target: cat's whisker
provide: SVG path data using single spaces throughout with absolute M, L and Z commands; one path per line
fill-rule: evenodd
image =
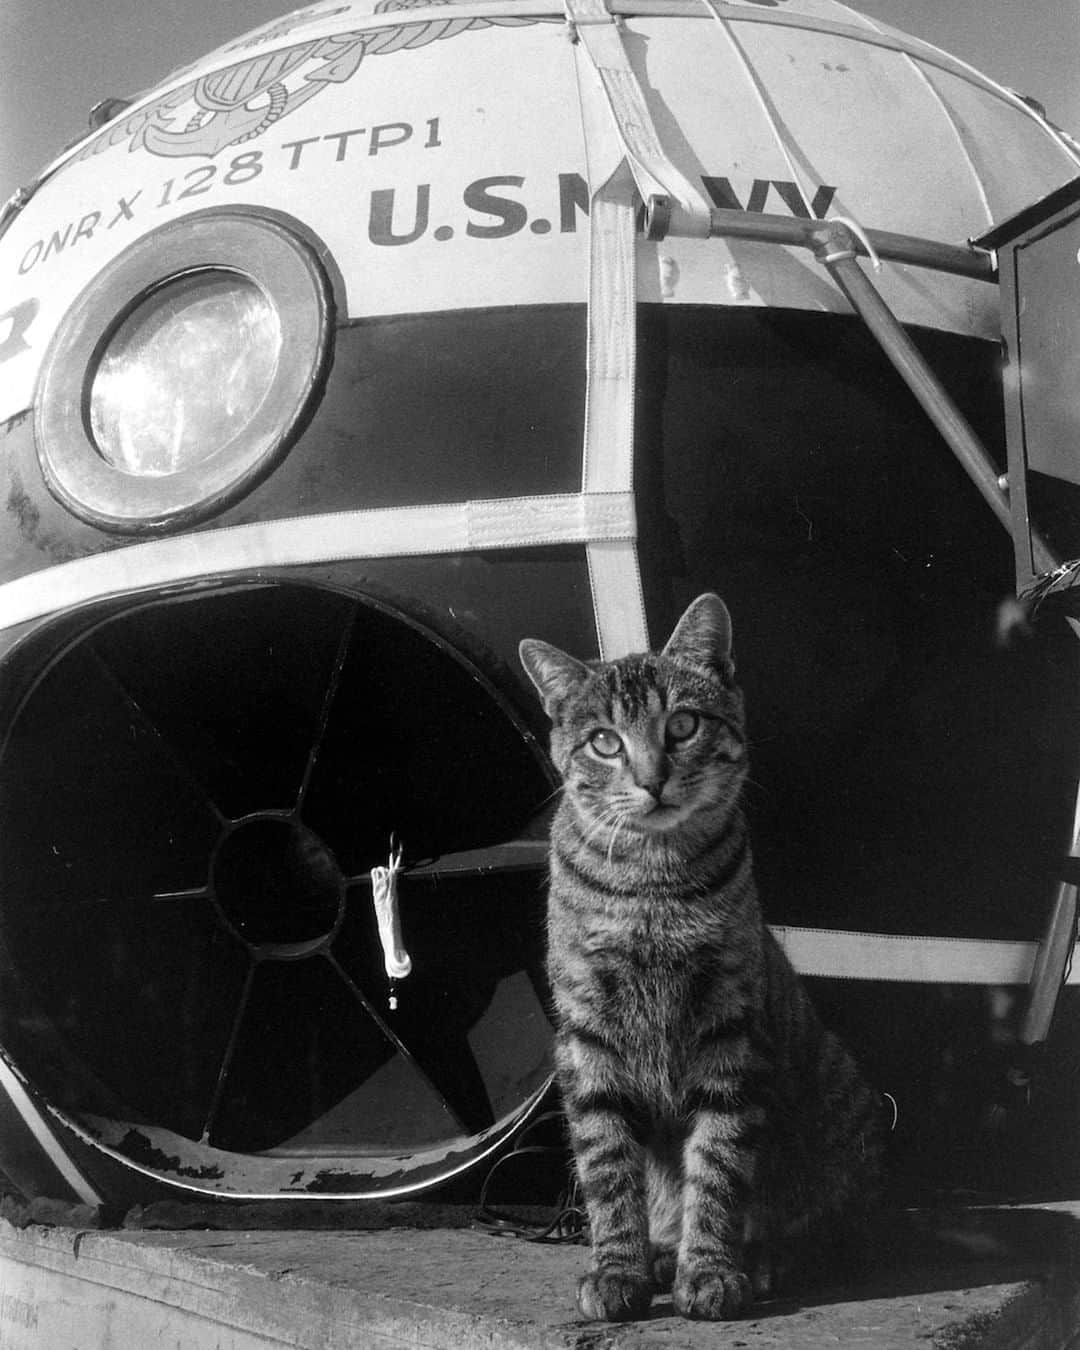
M 742 785 L 744 789 L 752 789 L 763 797 L 771 801 L 775 795 L 772 789 L 748 775 L 742 779 Z
M 605 833 L 616 824 L 620 809 L 618 803 L 610 800 L 604 800 L 599 805 L 591 804 L 590 809 L 590 822 L 581 835 L 581 845 L 583 849 L 594 847 Z
M 596 814 L 592 824 L 583 836 L 582 843 L 587 845 L 591 840 L 593 835 L 613 824 L 617 824 L 620 808 L 618 802 L 606 802 Z
M 543 798 L 532 813 L 533 818 L 539 816 L 543 811 L 552 801 L 566 793 L 567 783 L 559 783 L 548 795 Z
M 629 817 L 629 813 L 624 811 L 616 819 L 608 841 L 608 845 L 606 859 L 609 867 L 613 866 L 613 859 L 615 844 L 619 834 Z

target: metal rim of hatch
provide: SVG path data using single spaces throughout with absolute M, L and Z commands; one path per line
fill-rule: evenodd
M 34 704 L 54 709 L 56 692 L 66 683 L 71 699 L 93 703 L 103 745 L 116 746 L 118 720 L 106 705 L 110 700 L 140 727 L 139 736 L 160 742 L 170 760 L 184 757 L 177 738 L 190 723 L 193 741 L 205 730 L 198 726 L 199 700 L 218 693 L 218 684 L 208 675 L 208 690 L 195 691 L 193 714 L 176 707 L 173 693 L 160 691 L 165 721 L 145 705 L 153 703 L 154 677 L 149 675 L 141 689 L 134 686 L 132 673 L 146 666 L 137 658 L 166 629 L 162 617 L 171 621 L 185 609 L 188 634 L 196 618 L 203 628 L 215 602 L 224 606 L 219 619 L 209 625 L 211 637 L 236 627 L 236 615 L 250 612 L 255 651 L 263 632 L 281 635 L 297 648 L 312 641 L 310 623 L 323 645 L 322 664 L 310 683 L 316 707 L 309 707 L 305 735 L 313 738 L 302 775 L 309 788 L 325 754 L 328 776 L 348 765 L 349 716 L 336 720 L 339 705 L 350 705 L 357 690 L 356 683 L 379 637 L 396 633 L 400 652 L 421 652 L 429 664 L 424 678 L 430 684 L 437 679 L 451 682 L 457 695 L 472 688 L 476 704 L 462 709 L 465 722 L 474 716 L 497 755 L 508 750 L 518 758 L 513 771 L 530 782 L 518 785 L 519 800 L 536 803 L 550 791 L 550 772 L 534 738 L 509 703 L 475 660 L 434 628 L 389 603 L 349 589 L 289 579 L 233 579 L 196 596 L 141 597 L 139 602 L 67 617 L 58 643 L 47 660 L 41 662 L 7 727 L 0 753 L 0 784 L 24 762 L 34 735 Z M 302 1199 L 321 1200 L 387 1198 L 426 1189 L 469 1170 L 504 1143 L 533 1112 L 551 1085 L 549 1063 L 513 1070 L 522 1089 L 492 1091 L 492 1119 L 481 1127 L 469 1127 L 423 1146 L 399 1145 L 390 1139 L 375 1148 L 368 1139 L 358 1147 L 305 1147 L 227 1148 L 214 1145 L 210 1126 L 184 1134 L 168 1124 L 122 1117 L 114 1119 L 65 1098 L 50 1079 L 46 1062 L 65 1036 L 61 1014 L 47 1036 L 36 1042 L 34 1032 L 10 1039 L 4 1050 L 55 1124 L 85 1147 L 84 1164 L 95 1152 L 169 1189 L 225 1199 Z M 203 905 L 205 915 L 238 951 L 245 947 L 253 968 L 297 968 L 324 960 L 342 927 L 339 896 L 318 922 L 318 934 L 287 932 L 282 942 L 265 944 L 247 941 L 235 907 L 224 915 L 220 885 L 212 878 L 224 848 L 254 821 L 282 821 L 289 815 L 275 798 L 267 809 L 219 811 L 206 852 L 206 884 L 182 903 Z M 460 896 L 480 883 L 469 878 L 497 877 L 514 891 L 515 902 L 530 894 L 541 895 L 535 876 L 542 863 L 542 847 L 505 851 L 481 842 L 481 849 L 424 860 L 417 869 L 412 904 L 424 904 L 439 893 Z M 9 895 L 0 933 L 0 951 L 14 979 L 32 985 L 47 962 L 33 970 L 26 964 L 25 953 L 42 945 L 42 923 L 58 937 L 48 948 L 48 962 L 60 962 L 57 990 L 70 979 L 74 954 L 93 955 L 77 916 L 57 926 L 56 915 L 38 915 L 28 895 L 23 896 L 23 920 L 10 907 L 18 901 Z M 351 902 L 362 913 L 370 907 L 367 876 L 356 872 L 359 862 L 342 856 L 341 869 Z M 153 797 L 156 787 L 147 779 L 145 758 L 109 778 L 106 795 L 117 782 L 129 785 L 133 796 Z M 539 1048 L 538 1016 L 545 1015 L 541 999 L 532 992 L 523 998 L 520 980 L 507 1007 L 532 1020 L 532 1050 Z M 504 1026 L 493 1020 L 487 1031 L 509 1065 L 521 1043 L 522 1031 L 511 1019 Z M 241 1025 L 251 1006 L 238 1006 L 228 1038 L 218 1037 L 216 1054 L 225 1045 L 221 1071 L 212 1093 L 216 1104 Z M 85 899 L 95 899 L 106 869 L 101 857 L 86 859 L 77 883 Z M 98 700 L 87 686 L 84 656 L 94 647 L 92 665 L 107 667 L 99 693 L 108 686 L 112 692 Z M 448 743 L 444 753 L 453 759 L 453 773 L 462 774 L 462 797 L 469 800 L 477 787 L 476 777 L 461 769 L 457 743 Z M 33 990 L 20 1009 L 52 1016 L 60 1001 Z M 366 1014 L 383 992 L 380 973 L 372 987 L 358 989 L 357 1006 Z M 55 846 L 65 851 L 64 829 L 58 813 L 59 830 L 41 832 L 39 854 Z M 282 1093 L 294 1089 L 304 1075 L 284 1065 L 279 1068 Z M 103 855 L 118 834 L 103 818 L 87 838 L 100 832 Z M 80 1042 L 69 1053 L 93 1078 L 104 1063 L 104 1049 L 97 1062 L 80 1060 Z M 112 978 L 89 961 L 81 979 L 87 985 Z M 120 929 L 120 921 L 101 929 L 100 953 Z M 241 683 L 261 675 L 245 652 Z M 103 810 L 117 813 L 125 803 L 108 794 Z M 140 830 L 140 847 L 157 839 L 153 828 Z M 68 769 L 80 775 L 79 758 L 86 758 L 75 751 Z M 87 993 L 84 1011 L 94 1009 L 96 995 Z M 358 988 L 369 977 L 350 971 Z M 541 926 L 537 923 L 528 927 L 538 944 Z M 255 745 L 259 730 L 257 725 L 244 745 Z M 354 959 L 359 928 L 354 928 L 351 940 Z M 284 685 L 274 691 L 273 699 L 286 698 Z M 318 794 L 324 807 L 328 789 L 323 784 Z M 179 661 L 195 664 L 196 654 L 190 653 Z M 409 678 L 405 676 L 403 699 L 409 696 Z M 404 998 L 410 999 L 411 986 L 403 984 Z M 418 969 L 410 980 L 426 978 Z M 66 942 L 70 949 L 67 961 L 62 950 Z M 51 809 L 63 813 L 64 801 Z M 549 1039 L 551 1029 L 545 1024 L 543 1035 Z M 119 910 L 131 897 L 120 897 Z M 32 852 L 36 842 L 21 846 Z M 174 950 L 165 943 L 158 952 Z M 181 669 L 176 688 L 183 684 Z

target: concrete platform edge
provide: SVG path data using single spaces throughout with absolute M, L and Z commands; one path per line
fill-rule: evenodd
M 660 1301 L 648 1321 L 617 1327 L 579 1323 L 572 1307 L 572 1289 L 586 1256 L 581 1248 L 543 1247 L 467 1230 L 355 1232 L 93 1231 L 35 1226 L 20 1229 L 0 1220 L 0 1345 L 6 1350 L 127 1350 L 139 1344 L 179 1350 L 264 1350 L 281 1346 L 325 1350 L 370 1346 L 377 1350 L 699 1350 L 704 1347 L 811 1350 L 839 1345 L 859 1350 L 1080 1350 L 1080 1272 L 1067 1249 L 1022 1261 L 1023 1272 L 971 1264 L 957 1269 L 957 1279 L 890 1273 L 894 1284 L 842 1291 L 805 1303 L 762 1305 L 737 1323 L 695 1325 L 672 1316 Z M 1076 1226 L 1077 1209 L 1060 1215 L 1069 1230 Z

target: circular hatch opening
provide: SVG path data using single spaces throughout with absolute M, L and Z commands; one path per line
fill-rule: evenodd
M 282 581 L 160 598 L 60 632 L 39 669 L 8 665 L 27 688 L 0 747 L 0 946 L 2 1043 L 30 1082 L 89 1143 L 145 1177 L 224 1194 L 387 1195 L 418 1189 L 466 1170 L 507 1136 L 540 1098 L 550 1078 L 550 1033 L 543 973 L 543 844 L 522 834 L 552 789 L 545 761 L 533 738 L 486 674 L 435 631 L 366 598 L 321 586 Z M 406 856 L 398 887 L 400 923 L 413 970 L 391 995 L 373 902 L 371 873 L 400 841 Z

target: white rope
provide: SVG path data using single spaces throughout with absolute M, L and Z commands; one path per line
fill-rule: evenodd
M 770 129 L 790 176 L 802 199 L 807 217 L 812 217 L 812 197 L 808 189 L 808 181 L 795 157 L 800 154 L 799 147 L 792 141 L 790 145 L 788 137 L 782 129 L 766 87 L 742 44 L 715 0 L 703 0 L 704 4 L 733 50 L 749 82 L 755 98 Z
M 827 223 L 836 223 L 844 226 L 859 240 L 867 254 L 875 273 L 880 272 L 882 268 L 882 263 L 865 229 L 852 217 L 845 215 L 833 215 L 828 217 Z M 827 265 L 831 262 L 853 256 L 852 252 L 847 249 L 841 249 L 835 252 L 823 255 L 818 259 L 822 264 Z

